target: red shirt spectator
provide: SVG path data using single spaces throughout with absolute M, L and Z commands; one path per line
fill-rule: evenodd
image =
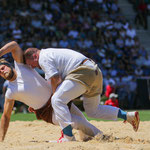
M 117 100 L 118 95 L 113 93 L 111 93 L 108 100 L 105 102 L 105 105 L 111 105 L 109 106 L 119 107 L 118 98 Z
M 113 83 L 111 81 L 106 87 L 105 95 L 108 99 L 109 97 L 110 94 L 115 92 L 115 88 Z

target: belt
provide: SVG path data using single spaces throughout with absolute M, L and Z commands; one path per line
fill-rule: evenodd
M 93 61 L 91 59 L 87 58 L 83 60 L 80 65 L 82 65 L 88 60 L 92 62 L 93 64 Z M 98 73 L 98 69 L 97 71 L 98 68 L 96 68 L 95 72 L 97 76 Z
M 80 65 L 84 64 L 87 60 L 91 60 L 87 58 L 88 59 L 84 59 L 81 63 Z

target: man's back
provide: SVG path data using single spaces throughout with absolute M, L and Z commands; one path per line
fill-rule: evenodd
M 49 48 L 47 49 L 42 49 L 40 53 L 39 60 L 39 64 L 45 73 L 45 78 L 48 79 L 52 77 L 53 75 L 58 74 L 63 78 L 72 70 L 79 66 L 84 59 L 86 59 L 86 57 L 80 53 L 77 52 L 69 49 L 55 48 Z

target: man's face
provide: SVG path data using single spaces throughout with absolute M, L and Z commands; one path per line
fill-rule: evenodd
M 112 101 L 115 101 L 117 99 L 114 97 L 112 97 Z
M 26 64 L 32 67 L 33 68 L 39 67 L 38 61 L 37 60 L 33 58 L 34 59 L 26 59 Z
M 0 65 L 0 76 L 7 80 L 9 79 L 12 74 L 11 68 L 5 65 Z

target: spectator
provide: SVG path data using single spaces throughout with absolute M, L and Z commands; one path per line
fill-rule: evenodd
M 117 97 L 118 99 L 118 95 L 114 93 L 112 93 L 109 95 L 109 99 L 105 101 L 105 105 L 109 105 L 115 107 L 119 107 L 119 103 Z
M 73 38 L 77 38 L 79 33 L 77 32 L 79 31 L 72 29 L 74 28 L 71 28 L 68 34 L 68 36 Z
M 58 43 L 55 37 L 53 39 L 52 37 L 51 46 L 51 47 L 55 48 L 58 47 Z
M 127 37 L 129 38 L 126 38 L 125 42 L 125 46 L 130 49 L 131 48 L 133 47 L 135 43 L 133 39 L 131 37 Z
M 30 3 L 29 3 L 31 8 L 36 11 L 41 11 L 42 7 L 42 2 L 41 2 L 38 0 L 33 0 L 35 1 L 30 1 Z
M 44 15 L 46 20 L 50 22 L 51 22 L 53 17 L 52 13 L 48 12 L 47 11 Z
M 109 81 L 108 85 L 106 87 L 105 95 L 108 99 L 109 98 L 110 94 L 115 92 L 115 85 L 113 81 Z
M 12 34 L 15 40 L 21 40 L 22 36 L 22 32 L 19 28 L 17 25 L 15 29 L 13 29 Z
M 124 40 L 121 36 L 121 34 L 118 38 L 117 37 L 115 42 L 117 47 L 120 49 L 124 48 Z
M 124 80 L 122 76 L 120 76 L 117 81 L 116 86 L 116 93 L 118 94 L 119 100 L 118 98 L 119 102 L 119 106 L 120 108 L 124 108 L 127 109 L 128 107 L 128 88 L 127 84 Z
M 136 68 L 134 74 L 135 72 L 136 77 L 141 77 L 143 74 L 143 69 L 142 71 L 141 67 L 137 67 L 139 68 Z
M 137 14 L 135 18 L 135 24 L 139 24 L 137 25 L 141 24 L 144 28 L 145 29 L 149 28 L 148 27 L 147 20 L 148 12 L 147 5 L 144 0 L 140 0 L 139 4 L 136 9 L 137 9 Z M 138 29 L 138 26 L 137 27 Z
M 132 39 L 136 36 L 136 32 L 135 29 L 133 29 L 131 25 L 129 25 L 127 30 L 126 31 L 126 35 L 132 38 Z
M 38 29 L 42 28 L 42 22 L 40 18 L 38 17 L 40 16 L 34 16 L 31 22 L 31 24 L 34 28 Z
M 110 69 L 112 64 L 110 63 L 112 62 L 110 58 L 108 56 L 104 58 L 103 57 L 101 64 L 102 62 L 102 64 L 106 69 Z
M 129 83 L 128 81 L 128 89 L 129 87 L 128 91 L 129 89 L 128 98 L 128 108 L 130 109 L 134 109 L 134 104 L 133 106 L 136 96 L 136 91 L 137 85 L 135 77 L 134 79 L 133 77 Z
M 67 48 L 69 45 L 68 40 L 67 42 L 67 37 L 65 36 L 63 36 L 63 39 L 59 41 L 59 46 L 63 48 Z

